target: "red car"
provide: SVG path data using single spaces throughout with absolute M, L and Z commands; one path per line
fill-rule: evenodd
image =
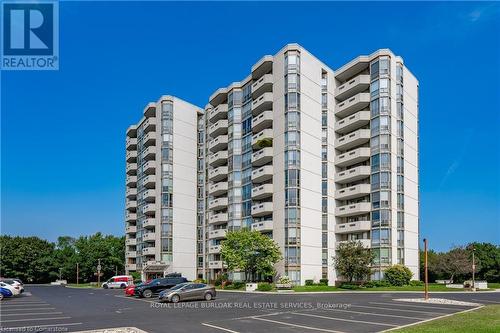
M 142 282 L 140 282 L 135 285 L 134 284 L 128 285 L 125 289 L 125 296 L 134 296 L 134 289 L 135 287 L 140 285 L 144 283 Z M 149 283 L 151 280 L 152 279 L 148 280 L 147 279 L 146 283 Z

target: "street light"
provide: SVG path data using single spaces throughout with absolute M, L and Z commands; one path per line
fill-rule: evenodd
M 427 239 L 423 238 L 424 246 L 424 292 L 424 296 L 425 300 L 428 300 L 429 299 L 428 290 L 428 244 Z

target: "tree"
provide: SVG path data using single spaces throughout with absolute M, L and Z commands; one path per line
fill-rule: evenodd
M 472 271 L 472 262 L 469 258 L 469 254 L 467 250 L 463 247 L 455 247 L 448 252 L 443 254 L 438 257 L 437 268 L 436 266 L 437 271 L 441 273 L 446 276 L 449 276 L 450 281 L 456 279 L 464 280 L 466 275 L 470 274 Z
M 370 266 L 373 262 L 373 255 L 370 249 L 365 248 L 360 241 L 352 241 L 345 243 L 340 243 L 338 247 L 336 256 L 333 257 L 335 263 L 335 267 L 340 276 L 344 277 L 350 284 L 354 280 L 363 280 L 367 278 L 371 272 Z
M 279 247 L 275 241 L 257 231 L 251 231 L 247 229 L 241 229 L 241 230 L 229 232 L 223 242 L 222 240 L 221 255 L 229 271 L 239 270 L 244 271 L 246 281 L 250 281 L 260 277 L 266 277 L 274 274 L 274 264 L 281 260 L 282 256 Z
M 273 143 L 273 139 L 271 138 L 265 138 L 258 140 L 256 143 L 256 145 L 260 148 L 272 147 Z
M 489 243 L 471 243 L 466 247 L 469 252 L 469 257 L 472 261 L 472 249 L 475 249 L 476 279 L 481 280 L 485 280 L 489 282 L 500 282 L 500 245 L 496 245 Z
M 404 286 L 409 284 L 413 275 L 413 274 L 409 268 L 403 265 L 394 265 L 384 270 L 384 279 L 388 281 L 391 285 L 396 286 Z
M 22 237 L 0 236 L 0 276 L 13 277 L 19 278 L 26 282 L 37 283 L 49 282 L 51 277 L 54 273 L 54 265 L 53 258 L 54 244 L 36 237 Z

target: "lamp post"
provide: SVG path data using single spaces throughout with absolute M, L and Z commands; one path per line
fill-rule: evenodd
M 428 290 L 428 244 L 427 239 L 424 239 L 424 283 L 424 296 L 425 300 L 428 300 L 429 299 Z
M 475 284 L 475 271 L 476 267 L 475 262 L 475 248 L 473 245 L 472 250 L 472 291 L 476 291 Z
M 76 282 L 78 286 L 79 284 L 79 264 L 77 261 L 76 266 Z

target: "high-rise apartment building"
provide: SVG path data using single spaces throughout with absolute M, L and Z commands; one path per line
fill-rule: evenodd
M 228 232 L 242 228 L 256 230 L 271 236 L 280 246 L 284 259 L 276 265 L 277 274 L 289 276 L 294 282 L 303 284 L 305 280 L 327 278 L 332 284 L 337 278 L 333 261 L 338 243 L 359 239 L 366 247 L 371 247 L 375 255 L 372 278 L 379 280 L 388 264 L 403 263 L 418 277 L 418 82 L 406 68 L 401 58 L 384 48 L 368 56 L 359 57 L 337 70 L 333 70 L 297 44 L 289 44 L 273 56 L 265 56 L 254 65 L 248 77 L 216 91 L 203 111 L 191 106 L 192 141 L 192 173 L 179 175 L 191 179 L 193 186 L 190 207 L 195 207 L 191 222 L 184 219 L 188 216 L 176 216 L 175 208 L 170 217 L 173 249 L 175 253 L 177 223 L 192 226 L 191 243 L 184 246 L 196 252 L 196 258 L 191 257 L 196 276 L 212 280 L 225 269 L 220 253 L 221 243 Z M 127 237 L 127 242 L 137 243 L 136 252 L 127 257 L 128 269 L 149 269 L 144 264 L 144 236 L 139 233 L 140 216 L 127 227 L 137 227 L 136 239 Z M 166 267 L 186 274 L 176 262 L 175 255 L 170 257 L 158 249 L 154 256 L 156 270 Z M 128 130 L 128 141 L 138 136 L 142 122 Z M 176 205 L 175 162 L 171 200 Z M 158 231 L 163 222 L 156 218 L 154 222 Z M 241 273 L 231 272 L 233 279 L 242 278 Z M 127 201 L 127 216 L 133 214 Z M 177 139 L 173 138 L 174 160 Z M 159 100 L 155 110 L 162 110 Z M 163 168 L 156 158 L 156 168 Z M 174 102 L 174 120 L 177 113 Z

